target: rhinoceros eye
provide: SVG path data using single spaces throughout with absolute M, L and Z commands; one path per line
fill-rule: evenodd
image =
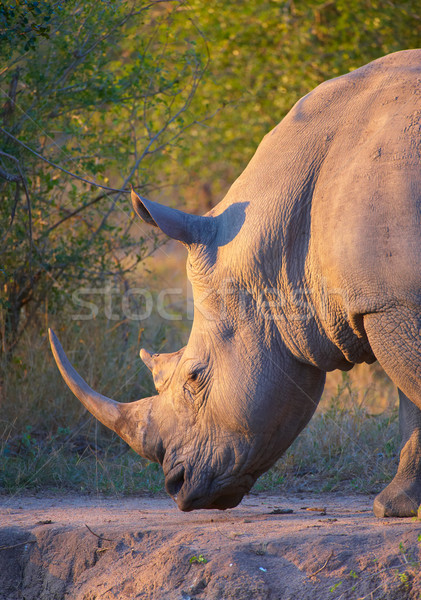
M 198 389 L 200 381 L 201 369 L 193 370 L 188 374 L 188 378 L 186 382 L 183 387 L 184 395 L 186 399 L 190 402 L 194 402 L 196 393 Z

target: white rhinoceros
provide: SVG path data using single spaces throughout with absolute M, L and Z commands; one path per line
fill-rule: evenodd
M 421 279 L 420 275 L 421 155 L 421 50 L 408 50 L 386 56 L 346 75 L 325 82 L 299 101 L 278 126 L 265 136 L 254 157 L 223 200 L 205 216 L 192 216 L 133 195 L 134 209 L 142 219 L 188 247 L 187 273 L 194 289 L 195 316 L 188 345 L 174 354 L 141 354 L 153 374 L 158 395 L 123 405 L 92 390 L 72 368 L 54 334 L 50 333 L 54 355 L 66 383 L 91 413 L 121 436 L 137 453 L 163 465 L 167 490 L 183 511 L 204 508 L 226 509 L 236 506 L 261 474 L 275 463 L 309 421 L 320 399 L 327 371 L 351 368 L 355 363 L 379 361 L 399 389 L 402 448 L 397 476 L 373 502 L 377 516 L 406 516 L 414 514 L 421 502 Z

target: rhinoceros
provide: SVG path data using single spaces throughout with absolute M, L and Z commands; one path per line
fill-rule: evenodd
M 421 503 L 421 330 L 420 224 L 421 206 L 421 50 L 407 50 L 388 55 L 345 75 L 323 83 L 296 103 L 287 116 L 264 138 L 250 162 L 222 201 L 204 216 L 191 215 L 132 194 L 134 209 L 142 220 L 184 244 L 188 250 L 187 273 L 193 289 L 194 319 L 187 346 L 172 354 L 151 354 L 142 349 L 141 357 L 152 372 L 158 395 L 129 403 L 119 403 L 92 390 L 72 367 L 53 332 L 49 334 L 55 359 L 68 386 L 94 416 L 117 433 L 139 454 L 162 465 L 167 490 L 181 510 L 233 508 L 250 490 L 258 477 L 273 465 L 311 419 L 321 396 L 327 371 L 350 369 L 357 363 L 378 361 L 399 389 L 402 448 L 396 477 L 373 501 L 376 516 L 413 516 Z

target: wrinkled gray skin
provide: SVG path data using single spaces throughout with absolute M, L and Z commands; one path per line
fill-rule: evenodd
M 163 464 L 167 490 L 183 511 L 204 508 L 228 508 L 236 506 L 256 481 L 284 452 L 312 417 L 323 390 L 326 371 L 350 369 L 355 363 L 379 361 L 399 389 L 403 448 L 396 478 L 374 501 L 375 515 L 413 515 L 421 501 L 421 294 L 420 290 L 421 134 L 421 49 L 391 54 L 351 73 L 322 84 L 298 102 L 281 123 L 264 138 L 252 160 L 221 203 L 204 217 L 191 216 L 133 195 L 134 208 L 143 220 L 184 243 L 188 249 L 187 273 L 193 287 L 195 307 L 194 323 L 187 346 L 172 355 L 140 354 L 153 373 L 158 396 L 123 405 L 92 391 L 72 368 L 53 333 L 52 343 L 58 365 L 72 390 L 95 416 L 122 436 L 140 454 Z

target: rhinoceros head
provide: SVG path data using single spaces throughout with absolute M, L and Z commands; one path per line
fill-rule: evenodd
M 282 341 L 279 330 L 265 310 L 257 310 L 258 299 L 255 292 L 260 279 L 248 274 L 254 267 L 244 268 L 244 259 L 249 251 L 244 236 L 237 245 L 245 219 L 246 203 L 239 203 L 214 211 L 203 217 L 189 215 L 141 198 L 132 192 L 134 210 L 145 221 L 185 244 L 189 252 L 187 272 L 193 288 L 195 311 L 192 330 L 187 346 L 172 354 L 151 354 L 143 349 L 140 356 L 152 373 L 158 396 L 123 405 L 94 392 L 80 377 L 69 363 L 57 339 L 51 331 L 50 337 L 56 361 L 69 387 L 95 417 L 119 434 L 139 454 L 162 464 L 166 479 L 166 489 L 183 511 L 201 508 L 227 509 L 236 506 L 261 474 L 267 470 L 292 442 L 311 417 L 319 400 L 325 376 L 317 369 L 294 358 Z

